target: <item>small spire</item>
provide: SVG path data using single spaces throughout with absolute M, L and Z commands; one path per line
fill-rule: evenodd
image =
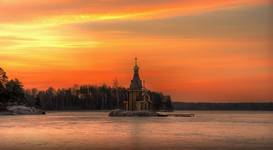
M 137 62 L 137 57 L 135 57 L 135 61 L 134 70 L 136 72 L 138 72 L 139 68 Z
M 135 57 L 135 65 L 137 65 L 137 57 Z
M 134 70 L 133 79 L 131 81 L 130 89 L 133 90 L 141 90 L 142 88 L 142 81 L 140 80 L 139 73 L 139 68 L 137 64 L 137 59 L 135 56 L 135 64 L 133 70 Z

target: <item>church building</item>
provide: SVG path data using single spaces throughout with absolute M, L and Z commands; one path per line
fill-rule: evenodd
M 134 73 L 133 78 L 131 81 L 130 87 L 128 92 L 128 100 L 124 101 L 124 110 L 131 111 L 152 110 L 151 109 L 152 103 L 151 98 L 147 90 L 143 85 L 142 81 L 139 76 L 139 68 L 137 62 L 137 58 L 135 58 Z

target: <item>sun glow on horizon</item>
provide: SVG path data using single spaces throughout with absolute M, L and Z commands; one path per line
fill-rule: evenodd
M 57 87 L 68 87 L 74 84 L 99 84 L 106 83 L 111 85 L 113 79 L 117 78 L 123 86 L 128 86 L 131 76 L 133 58 L 137 56 L 140 60 L 141 77 L 147 82 L 147 86 L 151 89 L 169 94 L 176 100 L 193 101 L 266 101 L 273 101 L 273 74 L 272 42 L 273 36 L 272 23 L 273 25 L 272 14 L 273 2 L 270 0 L 234 0 L 228 1 L 224 0 L 216 1 L 211 0 L 183 1 L 176 0 L 164 1 L 153 0 L 149 1 L 143 1 L 110 0 L 104 1 L 96 0 L 92 1 L 58 0 L 53 2 L 30 0 L 1 0 L 0 5 L 0 66 L 6 70 L 11 78 L 18 78 L 23 81 L 26 88 L 31 88 L 35 87 L 44 89 L 50 86 Z

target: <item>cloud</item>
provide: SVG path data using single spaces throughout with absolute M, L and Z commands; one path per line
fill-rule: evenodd
M 97 22 L 93 22 L 80 24 L 73 26 L 77 28 L 82 28 L 82 30 L 98 32 L 105 31 L 120 33 L 128 33 L 140 35 L 161 36 L 177 37 L 186 38 L 201 38 L 205 37 L 214 38 L 221 37 L 232 38 L 236 37 L 253 38 L 273 38 L 273 31 L 272 27 L 273 21 L 273 5 L 269 6 L 266 5 L 262 6 L 244 7 L 236 8 L 232 8 L 194 15 L 186 16 L 180 16 L 171 18 L 148 20 L 124 20 Z
M 248 5 L 255 5 L 259 4 L 270 3 L 270 1 L 266 0 L 234 0 L 230 1 L 222 0 L 215 1 L 211 0 L 198 0 L 194 1 L 186 0 L 141 0 L 58 0 L 50 1 L 24 0 L 2 0 L 0 3 L 0 22 L 10 23 L 23 22 L 27 22 L 43 20 L 52 20 L 51 18 L 59 19 L 66 18 L 73 18 L 77 17 L 86 16 L 87 20 L 89 15 L 94 17 L 89 17 L 91 20 L 105 16 L 126 16 L 130 18 L 140 18 L 151 17 L 149 18 L 159 17 L 174 16 L 179 13 L 182 14 L 189 14 L 198 12 L 209 11 L 221 8 L 237 6 Z

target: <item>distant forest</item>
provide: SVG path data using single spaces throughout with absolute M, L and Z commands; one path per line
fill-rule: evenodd
M 22 83 L 17 79 L 9 80 L 4 70 L 0 68 L 0 110 L 9 105 L 16 105 L 21 104 L 38 107 L 47 110 L 108 110 L 120 108 L 123 109 L 123 102 L 128 99 L 128 89 L 123 87 L 119 86 L 116 80 L 113 82 L 113 86 L 101 85 L 102 86 L 88 85 L 84 85 L 74 86 L 70 88 L 55 89 L 50 86 L 47 90 L 29 89 L 24 89 Z M 169 111 L 173 109 L 172 106 L 171 97 L 167 96 L 162 93 L 158 92 L 149 91 L 151 96 L 152 104 L 152 108 L 155 110 L 164 110 Z
M 70 88 L 56 89 L 50 87 L 46 90 L 30 89 L 24 89 L 22 83 L 17 79 L 9 80 L 4 70 L 0 68 L 0 111 L 5 109 L 9 105 L 22 105 L 33 106 L 41 108 L 45 110 L 109 110 L 123 107 L 123 102 L 128 99 L 128 89 L 123 87 L 119 86 L 117 81 L 114 81 L 112 86 L 103 85 L 99 86 L 91 85 L 84 85 L 74 86 Z M 263 103 L 194 103 L 172 102 L 171 97 L 167 96 L 162 93 L 158 92 L 149 91 L 153 104 L 152 108 L 155 110 L 164 110 L 168 111 L 175 110 L 273 110 L 273 102 Z
M 37 106 L 43 109 L 48 110 L 108 110 L 120 108 L 123 109 L 123 102 L 128 99 L 128 89 L 123 87 L 112 87 L 105 85 L 98 86 L 90 85 L 82 85 L 80 86 L 75 86 L 71 88 L 63 89 L 57 89 L 49 88 L 44 91 L 38 91 L 37 89 L 27 90 L 25 92 L 26 99 L 28 104 Z M 153 103 L 152 108 L 155 110 L 172 110 L 172 105 L 170 96 L 166 96 L 161 93 L 149 91 Z

